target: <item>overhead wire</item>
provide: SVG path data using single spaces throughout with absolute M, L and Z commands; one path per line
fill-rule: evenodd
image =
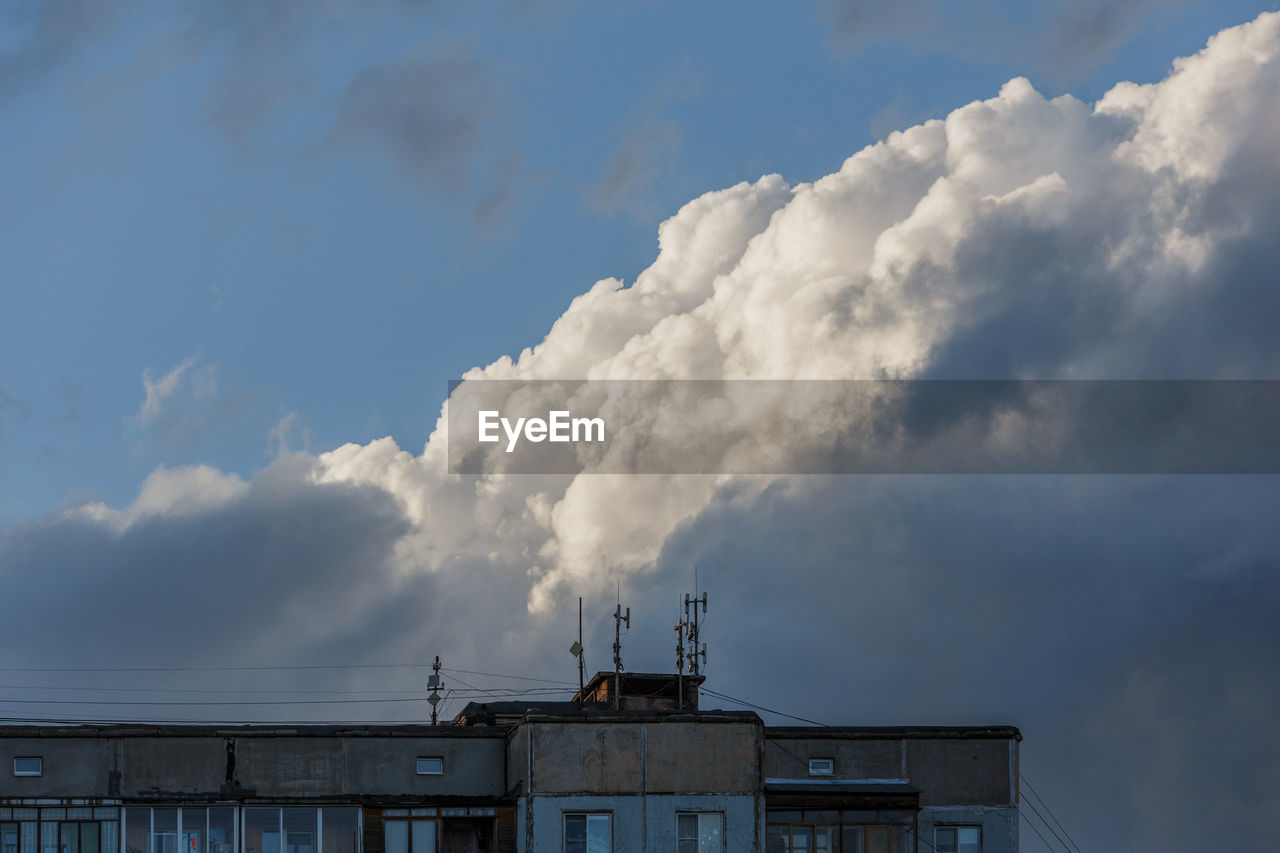
M 1082 853 L 1079 847 L 1058 818 L 1054 814 L 1045 800 L 1035 790 L 1027 778 L 1024 773 L 1019 772 L 1019 777 L 1032 795 L 1043 807 L 1062 832 L 1076 853 Z
M 108 687 L 52 685 L 0 685 L 0 690 L 28 690 L 147 693 L 210 694 L 214 695 L 237 694 L 330 694 L 341 695 L 396 694 L 415 693 L 418 689 L 404 689 L 390 690 L 372 689 L 368 690 L 322 689 L 305 690 L 299 689 L 272 689 L 268 690 L 250 689 L 221 689 Z
M 539 678 L 515 675 L 484 672 L 464 669 L 457 669 L 442 666 L 440 671 L 448 673 L 460 673 L 472 675 L 478 675 L 508 679 L 530 681 L 569 686 L 573 686 L 572 682 L 562 680 Z
M 418 697 L 393 697 L 374 699 L 282 700 L 142 700 L 109 700 L 87 699 L 80 700 L 27 698 L 23 699 L 0 698 L 0 703 L 7 704 L 72 705 L 151 706 L 187 706 L 204 707 L 208 706 L 305 705 L 368 704 L 402 702 L 425 701 L 425 696 Z
M 1024 823 L 1031 828 L 1044 844 L 1045 848 L 1053 853 L 1057 853 L 1056 849 L 1047 839 L 1044 835 L 1028 817 L 1019 804 L 1017 808 L 1018 813 L 1022 816 Z
M 0 672 L 25 673 L 82 673 L 135 672 L 206 672 L 229 671 L 280 671 L 303 670 L 369 669 L 408 668 L 428 668 L 430 664 L 420 663 L 368 663 L 364 664 L 287 665 L 190 666 L 158 667 L 0 667 Z
M 301 699 L 279 700 L 159 700 L 139 699 L 135 700 L 91 699 L 0 698 L 0 703 L 11 704 L 51 704 L 196 706 L 223 705 L 284 705 L 380 703 L 426 701 L 427 695 L 405 696 L 365 699 Z M 566 692 L 561 688 L 477 688 L 467 685 L 471 691 L 459 691 L 490 695 L 510 695 L 514 696 L 545 693 L 554 694 Z
M 789 714 L 752 703 L 721 693 L 703 688 L 702 692 L 776 715 L 809 723 L 821 727 L 829 727 L 828 724 Z M 1072 839 L 1070 847 L 1054 830 L 1052 826 L 1039 812 L 1030 800 L 1026 800 L 1027 804 L 1068 853 L 1072 853 L 1072 846 L 1076 853 L 1081 853 L 1080 849 Z M 1018 811 L 1024 817 L 1025 821 L 1042 841 L 1049 850 L 1057 853 L 1057 848 L 1050 844 L 1044 835 L 1019 806 Z M 804 759 L 774 740 L 773 746 L 803 763 Z M 1035 798 L 1049 811 L 1047 803 L 1032 789 L 1028 781 L 1027 786 Z M 917 839 L 931 849 L 936 849 L 932 843 L 921 835 Z M 1054 815 L 1053 820 L 1058 823 L 1064 834 L 1070 837 Z M 1019 774 L 1023 782 L 1027 782 L 1025 775 Z M 877 811 L 878 816 L 885 817 L 881 812 Z
M 87 725 L 103 724 L 122 725 L 152 724 L 182 726 L 256 726 L 289 727 L 311 725 L 344 727 L 349 726 L 378 726 L 421 725 L 421 719 L 316 720 L 312 719 L 249 719 L 229 720 L 224 718 L 198 719 L 165 717 L 77 716 L 47 716 L 26 715 L 22 716 L 0 716 L 0 723 L 12 724 Z
M 783 717 L 811 724 L 816 726 L 827 727 L 828 724 L 768 708 L 754 703 L 708 689 L 703 686 L 700 692 L 736 703 L 740 705 Z
M 1023 801 L 1039 819 L 1042 824 L 1057 841 L 1067 853 L 1072 853 L 1071 849 L 1062 839 L 1050 824 L 1029 799 L 1024 799 Z M 1018 807 L 1020 812 L 1027 821 L 1029 825 L 1033 825 L 1025 812 L 1021 810 L 1021 802 Z M 1051 846 L 1050 849 L 1056 852 L 1056 848 Z M 1042 836 L 1042 840 L 1048 843 Z

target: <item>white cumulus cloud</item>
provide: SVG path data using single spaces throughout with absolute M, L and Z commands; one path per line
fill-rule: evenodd
M 1011 81 L 994 97 L 901 132 L 850 157 L 838 171 L 809 184 L 790 186 L 776 175 L 701 196 L 660 227 L 658 259 L 631 284 L 602 280 L 572 303 L 541 344 L 468 373 L 466 379 L 683 378 L 1143 377 L 1157 370 L 1203 377 L 1239 368 L 1206 349 L 1184 354 L 1185 364 L 1160 361 L 1224 285 L 1214 272 L 1245 239 L 1264 239 L 1280 173 L 1271 154 L 1280 140 L 1280 16 L 1266 15 L 1215 37 L 1200 54 L 1178 61 L 1166 80 L 1145 86 L 1118 85 L 1093 107 L 1067 95 L 1047 100 L 1022 77 Z M 404 555 L 417 569 L 438 570 L 458 553 L 496 556 L 534 577 L 530 608 L 549 611 L 560 591 L 651 571 L 666 538 L 710 504 L 724 483 L 713 478 L 503 477 L 461 482 L 445 473 L 444 418 L 417 457 L 383 439 L 362 447 L 349 445 L 318 457 L 316 478 L 379 486 L 397 497 L 422 533 Z M 718 418 L 755 418 L 760 413 L 728 400 Z M 1264 375 L 1275 368 L 1273 355 L 1261 350 L 1250 369 Z

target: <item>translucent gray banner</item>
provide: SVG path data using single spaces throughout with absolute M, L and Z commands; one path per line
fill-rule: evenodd
M 456 474 L 1204 474 L 1280 474 L 1280 380 L 575 380 L 465 380 L 451 383 L 447 410 L 449 471 Z

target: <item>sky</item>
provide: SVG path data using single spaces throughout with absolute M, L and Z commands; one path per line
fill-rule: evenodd
M 1280 208 L 1280 20 L 1269 5 L 1207 2 L 898 3 L 892 9 L 848 0 L 733 4 L 398 1 L 99 3 L 10 3 L 0 14 L 0 676 L 1 716 L 199 719 L 418 719 L 426 661 L 442 656 L 455 710 L 478 689 L 555 688 L 509 676 L 571 681 L 577 595 L 586 598 L 588 668 L 608 669 L 615 597 L 634 612 L 623 659 L 635 671 L 669 670 L 677 600 L 697 582 L 710 593 L 708 688 L 778 711 L 832 724 L 1014 724 L 1024 731 L 1022 770 L 1086 850 L 1268 849 L 1280 811 L 1280 742 L 1269 719 L 1280 698 L 1275 476 L 909 476 L 449 475 L 442 412 L 452 379 L 920 378 L 1276 379 L 1274 224 Z M 785 456 L 823 447 L 819 421 L 803 441 L 766 449 Z M 298 705 L 160 705 L 155 702 L 282 701 Z

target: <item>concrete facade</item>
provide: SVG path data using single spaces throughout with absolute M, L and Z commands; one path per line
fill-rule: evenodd
M 680 814 L 719 814 L 725 850 L 762 850 L 762 828 L 759 806 L 764 727 L 756 715 L 742 712 L 642 713 L 620 712 L 616 715 L 599 714 L 586 720 L 530 715 L 514 728 L 510 741 L 509 760 L 525 769 L 513 779 L 520 785 L 524 831 L 517 847 L 519 853 L 565 850 L 564 814 L 609 814 L 614 851 L 677 850 L 677 819 Z
M 816 824 L 810 813 L 841 810 L 841 824 L 911 823 L 916 850 L 932 850 L 940 827 L 978 829 L 983 853 L 1011 853 L 1018 849 L 1018 747 L 1021 735 L 1013 727 L 937 727 L 909 728 L 887 727 L 778 727 L 767 730 L 764 764 L 766 797 L 771 800 L 769 826 Z M 814 777 L 809 766 L 812 759 L 831 760 L 831 777 Z
M 504 732 L 452 727 L 372 728 L 337 730 L 314 727 L 154 727 L 0 728 L 0 768 L 11 768 L 15 756 L 42 756 L 45 772 L 39 777 L 0 776 L 0 799 L 77 798 L 142 802 L 366 802 L 411 803 L 437 797 L 493 799 L 502 796 L 507 748 Z M 437 776 L 417 775 L 415 762 L 418 757 L 442 757 L 447 773 Z
M 0 726 L 0 853 L 485 853 L 598 853 L 582 845 L 586 814 L 608 853 L 694 850 L 698 853 L 852 853 L 930 851 L 956 827 L 981 836 L 981 853 L 1011 853 L 1018 849 L 1018 730 L 1011 728 L 766 727 L 755 713 L 651 708 L 618 711 L 560 703 L 552 712 L 471 709 L 468 725 L 343 727 L 295 726 Z M 40 775 L 17 775 L 14 759 L 40 758 Z

